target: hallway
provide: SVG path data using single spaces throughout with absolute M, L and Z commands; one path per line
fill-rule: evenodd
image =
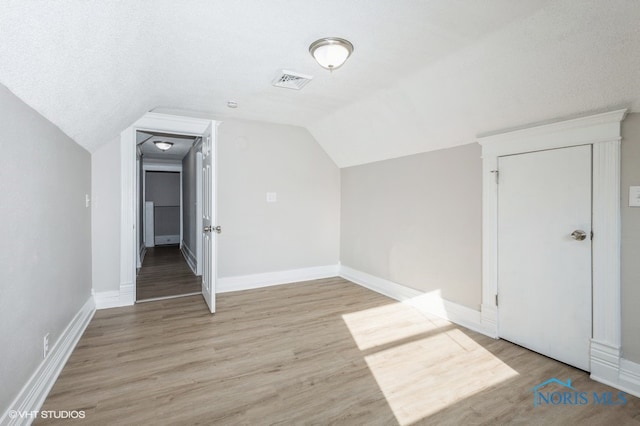
M 174 246 L 157 246 L 152 248 L 148 248 L 145 255 L 142 267 L 137 277 L 137 283 L 136 287 L 137 295 L 136 300 L 141 301 L 154 298 L 169 297 L 197 293 L 201 293 L 201 277 L 195 276 L 187 264 L 178 246 Z

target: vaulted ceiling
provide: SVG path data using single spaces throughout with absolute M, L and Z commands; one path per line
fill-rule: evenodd
M 633 0 L 232 0 L 41 1 L 29 0 L 0 0 L 0 82 L 91 152 L 113 138 L 148 111 L 167 112 L 203 117 L 259 120 L 307 127 L 336 163 L 343 167 L 473 142 L 476 135 L 530 123 L 623 107 L 640 112 L 640 2 Z M 331 73 L 319 67 L 307 51 L 310 42 L 325 36 L 344 37 L 353 43 L 356 51 L 343 67 Z M 300 91 L 272 87 L 271 82 L 283 68 L 311 75 L 315 78 Z M 238 109 L 227 109 L 227 101 L 237 101 Z

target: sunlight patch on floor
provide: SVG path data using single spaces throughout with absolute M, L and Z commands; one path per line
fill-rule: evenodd
M 364 358 L 399 423 L 403 425 L 411 424 L 488 388 L 518 375 L 518 373 L 465 334 L 462 330 L 441 319 L 434 320 L 427 318 L 414 308 L 400 302 L 342 316 L 359 348 L 363 351 Z M 466 379 L 460 381 L 460 370 L 464 370 Z
M 435 332 L 439 326 L 428 319 L 420 312 L 401 303 L 390 304 L 343 315 L 343 319 L 350 331 L 359 349 L 365 350 L 380 346 L 425 333 Z

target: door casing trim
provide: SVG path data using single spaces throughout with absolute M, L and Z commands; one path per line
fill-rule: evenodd
M 499 336 L 498 314 L 495 297 L 498 287 L 497 264 L 498 260 L 497 245 L 498 214 L 497 207 L 497 186 L 494 174 L 498 167 L 498 158 L 502 156 L 582 145 L 593 145 L 592 183 L 593 187 L 592 203 L 593 215 L 593 270 L 592 275 L 593 297 L 593 331 L 590 354 L 591 364 L 591 378 L 612 383 L 618 381 L 621 346 L 620 260 L 621 225 L 620 208 L 620 159 L 621 123 L 627 113 L 626 109 L 613 111 L 500 133 L 476 138 L 482 147 L 483 177 L 483 265 L 481 319 L 483 325 L 495 337 Z
M 215 126 L 219 123 L 214 120 L 200 119 L 189 117 L 148 112 L 121 133 L 120 141 L 121 177 L 121 215 L 120 238 L 120 271 L 119 306 L 133 305 L 136 299 L 135 286 L 137 260 L 136 233 L 137 198 L 136 177 L 136 131 L 141 130 L 198 136 L 202 136 L 208 125 L 213 121 Z

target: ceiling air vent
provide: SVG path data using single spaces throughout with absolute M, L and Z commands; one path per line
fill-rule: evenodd
M 299 90 L 303 87 L 310 81 L 314 78 L 312 76 L 296 73 L 291 71 L 283 70 L 281 74 L 272 81 L 273 86 Z

